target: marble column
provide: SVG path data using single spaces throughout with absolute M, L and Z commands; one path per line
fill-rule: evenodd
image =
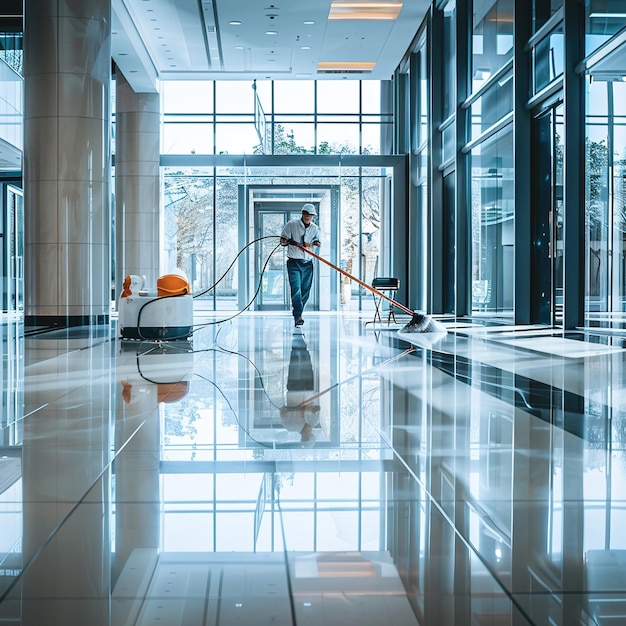
M 159 276 L 160 230 L 160 104 L 159 95 L 155 93 L 135 93 L 119 69 L 116 72 L 116 150 L 115 173 L 116 207 L 116 286 L 118 298 L 125 275 L 131 274 L 145 275 L 147 288 L 155 288 Z
M 60 326 L 108 323 L 111 297 L 110 221 L 110 108 L 111 10 L 109 0 L 86 0 L 79 2 L 65 2 L 61 0 L 26 0 L 24 12 L 24 169 L 25 323 L 33 325 Z

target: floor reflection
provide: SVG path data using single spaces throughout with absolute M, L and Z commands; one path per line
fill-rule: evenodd
M 3 370 L 0 472 L 0 622 L 25 625 L 60 624 L 348 624 L 609 624 L 626 623 L 626 542 L 621 531 L 626 517 L 624 349 L 612 339 L 577 335 L 578 348 L 564 354 L 562 341 L 554 354 L 527 349 L 537 341 L 502 342 L 496 330 L 451 325 L 447 335 L 428 345 L 405 341 L 395 330 L 369 329 L 359 317 L 309 315 L 305 334 L 294 334 L 290 317 L 245 314 L 227 325 L 205 327 L 186 342 L 117 341 L 111 333 L 80 331 L 25 337 L 19 323 L 2 324 Z M 547 335 L 527 327 L 513 332 L 534 340 Z

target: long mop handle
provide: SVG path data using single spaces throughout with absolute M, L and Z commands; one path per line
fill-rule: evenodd
M 296 243 L 291 243 L 288 245 L 292 245 L 304 251 L 315 258 L 329 266 L 373 293 L 388 301 L 393 305 L 405 312 L 411 315 L 414 315 L 414 311 L 392 299 L 370 285 L 362 281 L 308 249 Z

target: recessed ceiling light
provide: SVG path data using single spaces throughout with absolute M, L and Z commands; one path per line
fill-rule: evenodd
M 244 50 L 244 46 L 234 46 L 234 49 L 239 50 Z
M 610 18 L 614 18 L 621 19 L 626 18 L 626 13 L 606 13 L 594 12 L 589 15 L 589 17 L 593 19 L 598 18 L 602 19 L 605 18 L 609 19 Z
M 366 71 L 370 71 L 375 67 L 376 63 L 374 62 L 318 62 L 318 71 Z
M 311 20 L 306 20 L 302 23 L 306 25 L 311 25 L 315 24 L 315 21 Z
M 403 2 L 350 2 L 332 1 L 329 16 L 329 20 L 395 20 L 403 6 Z
M 231 25 L 238 26 L 242 24 L 242 22 L 238 20 L 233 20 L 228 23 Z
M 300 50 L 310 50 L 311 48 L 311 46 L 301 46 Z
M 269 30 L 264 33 L 267 35 L 277 35 L 278 33 L 277 31 Z

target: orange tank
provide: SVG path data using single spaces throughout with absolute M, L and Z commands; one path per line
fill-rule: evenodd
M 157 278 L 157 293 L 159 297 L 164 296 L 183 295 L 191 293 L 190 285 L 186 278 L 177 274 L 167 274 Z

